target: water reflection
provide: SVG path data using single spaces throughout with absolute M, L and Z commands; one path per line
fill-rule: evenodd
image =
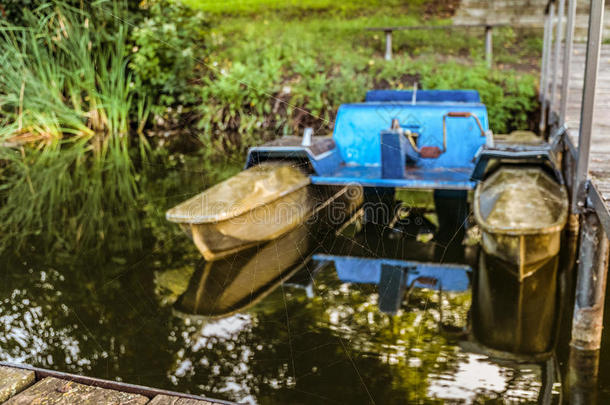
M 476 252 L 418 241 L 413 238 L 389 236 L 381 229 L 365 225 L 363 230 L 347 238 L 327 230 L 304 228 L 244 254 L 209 263 L 200 263 L 198 253 L 187 241 L 173 245 L 168 241 L 158 253 L 106 263 L 74 262 L 72 258 L 49 259 L 34 253 L 28 258 L 3 258 L 0 312 L 3 330 L 0 336 L 0 359 L 27 362 L 34 365 L 246 402 L 264 404 L 359 403 L 396 404 L 452 401 L 477 402 L 500 399 L 511 401 L 536 401 L 549 393 L 547 360 L 529 355 L 552 350 L 556 299 L 542 293 L 543 289 L 558 291 L 553 282 L 558 272 L 556 259 L 541 271 L 537 284 L 514 289 L 496 262 L 483 260 L 479 269 Z M 508 351 L 522 354 L 517 360 L 500 355 Z M 544 308 L 537 320 L 527 308 Z
M 284 241 L 277 241 L 243 256 L 208 265 L 193 275 L 186 291 L 176 300 L 176 309 L 198 315 L 208 315 L 200 332 L 190 346 L 193 355 L 205 348 L 212 350 L 220 344 L 235 353 L 233 369 L 242 371 L 233 382 L 234 392 L 247 392 L 252 402 L 273 403 L 303 401 L 303 393 L 315 394 L 320 401 L 366 403 L 367 394 L 386 403 L 403 403 L 405 397 L 415 402 L 422 399 L 477 401 L 497 398 L 532 401 L 552 398 L 554 372 L 549 386 L 546 360 L 553 344 L 558 258 L 553 258 L 523 286 L 493 258 L 481 256 L 479 275 L 472 286 L 473 270 L 464 254 L 441 252 L 433 243 L 415 250 L 420 243 L 412 239 L 385 239 L 379 234 L 364 233 L 348 239 L 333 237 L 331 243 L 313 243 L 315 254 L 304 248 L 302 258 L 277 256 L 277 251 L 284 251 Z M 175 365 L 178 377 L 198 374 L 198 367 L 187 353 Z M 244 370 L 263 378 L 265 388 L 248 385 Z M 374 257 L 375 253 L 387 249 L 387 244 L 393 244 L 393 257 Z M 417 259 L 405 260 L 393 258 L 409 250 Z M 458 258 L 456 263 L 440 263 L 439 256 Z M 303 239 L 293 238 L 286 244 L 303 243 Z M 261 338 L 265 341 L 253 349 L 251 344 Z M 226 342 L 244 342 L 242 348 Z M 383 384 L 391 384 L 392 390 L 383 389 Z M 535 313 L 536 306 L 545 310 Z
M 514 276 L 514 268 L 519 267 L 481 252 L 472 312 L 473 318 L 473 330 L 477 340 L 491 348 L 517 354 L 547 354 L 551 352 L 557 317 L 558 274 L 559 257 L 555 256 L 538 266 L 531 275 L 521 282 Z
M 314 238 L 308 236 L 311 231 L 308 226 L 302 225 L 278 239 L 259 247 L 255 247 L 241 254 L 216 261 L 205 263 L 203 267 L 193 275 L 186 290 L 179 298 L 176 306 L 180 310 L 188 313 L 209 316 L 220 316 L 243 310 L 259 301 L 280 285 L 284 281 L 309 263 L 314 244 Z

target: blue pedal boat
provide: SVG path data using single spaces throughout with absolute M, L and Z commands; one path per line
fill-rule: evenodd
M 266 144 L 250 148 L 246 157 L 245 171 L 169 210 L 166 215 L 168 220 L 180 224 L 191 236 L 206 259 L 213 260 L 279 237 L 320 212 L 333 212 L 333 223 L 349 217 L 364 200 L 368 190 L 423 189 L 457 192 L 465 202 L 467 191 L 474 189 L 476 182 L 471 179 L 475 164 L 475 155 L 490 135 L 487 109 L 480 101 L 478 92 L 471 90 L 399 91 L 374 90 L 367 93 L 365 102 L 342 105 L 338 111 L 332 136 L 286 136 Z M 282 212 L 278 215 L 267 211 L 277 211 L 281 206 Z
M 372 195 L 391 195 L 397 189 L 415 189 L 434 190 L 440 227 L 449 224 L 456 231 L 463 230 L 468 212 L 467 193 L 493 174 L 498 162 L 549 164 L 557 172 L 552 150 L 548 144 L 533 146 L 524 151 L 513 147 L 496 148 L 489 127 L 488 111 L 475 90 L 428 90 L 424 91 L 374 90 L 367 92 L 365 102 L 341 105 L 338 110 L 332 136 L 286 136 L 263 145 L 250 148 L 246 157 L 245 170 L 234 177 L 169 210 L 166 218 L 179 224 L 191 234 L 199 249 L 207 260 L 213 260 L 282 236 L 308 220 L 326 220 L 338 226 Z

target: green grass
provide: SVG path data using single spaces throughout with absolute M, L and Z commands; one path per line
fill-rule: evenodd
M 299 13 L 328 13 L 348 15 L 358 14 L 363 15 L 373 12 L 377 13 L 381 10 L 399 12 L 418 12 L 426 1 L 422 0 L 347 0 L 340 1 L 332 0 L 229 0 L 225 1 L 219 0 L 184 0 L 183 2 L 192 7 L 211 13 L 229 15 L 242 15 L 280 14 L 295 15 Z
M 211 75 L 203 78 L 200 128 L 203 141 L 215 153 L 244 153 L 245 148 L 283 134 L 301 133 L 303 126 L 313 126 L 318 134 L 332 131 L 334 116 L 340 104 L 362 101 L 367 90 L 374 88 L 411 88 L 415 82 L 423 89 L 447 89 L 466 88 L 478 90 L 488 107 L 492 129 L 499 133 L 530 127 L 529 116 L 537 107 L 535 77 L 529 73 L 529 62 L 521 70 L 520 61 L 537 55 L 539 43 L 532 39 L 531 33 L 520 34 L 508 28 L 497 31 L 495 53 L 500 68 L 489 70 L 484 65 L 484 42 L 482 30 L 453 30 L 401 31 L 394 34 L 394 61 L 388 62 L 383 59 L 385 38 L 383 33 L 366 31 L 365 27 L 430 24 L 448 25 L 452 21 L 440 18 L 427 18 L 420 6 L 411 4 L 412 12 L 391 12 L 375 1 L 343 2 L 340 7 L 363 6 L 351 14 L 337 13 L 337 5 L 321 12 L 317 7 L 327 2 L 282 3 L 283 11 L 277 12 L 269 8 L 280 3 L 257 1 L 242 4 L 246 11 L 262 7 L 266 12 L 247 16 L 240 12 L 229 14 L 229 10 L 240 10 L 226 6 L 214 10 L 220 14 L 212 14 L 209 54 L 205 60 Z M 213 2 L 199 2 L 198 6 L 208 11 L 221 6 Z M 299 7 L 303 10 L 297 19 L 288 10 Z M 515 60 L 515 47 L 520 48 L 521 60 Z
M 16 138 L 26 137 L 31 141 L 18 148 L 0 148 L 1 176 L 0 196 L 2 203 L 0 210 L 3 232 L 0 238 L 0 250 L 10 244 L 17 244 L 32 236 L 42 236 L 51 243 L 77 248 L 92 241 L 103 242 L 112 225 L 129 230 L 134 229 L 137 216 L 129 215 L 136 203 L 137 188 L 134 169 L 130 154 L 130 110 L 134 102 L 130 76 L 127 71 L 127 27 L 123 24 L 116 25 L 111 43 L 104 43 L 91 17 L 58 1 L 34 12 L 25 12 L 25 27 L 1 26 L 0 31 L 0 115 L 5 121 L 0 130 L 0 141 L 14 142 Z M 109 222 L 108 217 L 119 214 L 121 220 Z M 122 9 L 115 4 L 114 14 L 120 15 Z

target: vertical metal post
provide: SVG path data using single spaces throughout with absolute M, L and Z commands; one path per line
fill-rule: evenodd
M 568 103 L 571 68 L 571 59 L 573 55 L 573 47 L 575 27 L 577 0 L 569 0 L 568 5 L 568 11 L 566 33 L 566 39 L 564 49 L 563 69 L 562 78 L 560 114 L 559 123 L 560 126 L 565 124 L 567 115 L 567 109 Z
M 549 109 L 550 113 L 550 117 L 551 121 L 554 117 L 552 116 L 554 109 L 558 83 L 557 77 L 559 64 L 563 31 L 563 17 L 565 10 L 565 0 L 560 0 L 557 11 L 557 18 L 555 38 L 555 46 L 553 58 L 552 69 L 551 92 Z
M 486 61 L 488 68 L 491 68 L 493 63 L 493 26 L 489 25 L 488 24 L 485 28 L 485 49 Z
M 546 66 L 548 62 L 546 57 L 547 55 L 547 48 L 549 45 L 550 18 L 549 18 L 548 9 L 545 13 L 545 17 L 544 30 L 543 40 L 542 59 L 541 66 L 540 81 L 539 87 L 540 89 L 539 100 L 541 103 L 545 96 L 544 84 L 546 80 L 545 76 Z
M 385 60 L 390 61 L 392 58 L 392 32 L 391 30 L 387 30 L 385 31 L 386 37 L 386 45 L 385 56 Z
M 572 192 L 572 210 L 576 213 L 582 213 L 585 207 L 586 187 L 589 171 L 590 151 L 592 132 L 593 134 L 597 77 L 598 73 L 603 30 L 604 14 L 604 0 L 591 0 L 588 38 L 583 91 L 580 121 L 578 157 L 574 182 L 574 188 Z
M 595 212 L 588 212 L 583 215 L 581 230 L 581 244 L 580 248 L 574 311 L 573 315 L 572 332 L 570 346 L 575 349 L 591 351 L 600 349 L 603 324 L 603 316 L 608 264 L 609 242 L 604 230 Z
M 539 128 L 541 133 L 546 130 L 547 120 L 547 115 L 548 99 L 547 95 L 549 86 L 549 82 L 551 59 L 551 53 L 553 41 L 553 29 L 555 4 L 550 2 L 549 6 L 548 27 L 548 31 L 546 44 L 545 57 L 546 61 L 543 74 L 544 80 L 542 84 L 542 92 L 541 119 Z

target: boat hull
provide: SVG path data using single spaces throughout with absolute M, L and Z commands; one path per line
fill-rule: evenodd
M 514 269 L 520 280 L 522 280 L 535 272 L 541 263 L 558 254 L 560 247 L 561 235 L 560 231 L 543 234 L 519 235 L 510 235 L 493 233 L 482 231 L 482 246 L 484 251 L 489 254 L 515 265 Z
M 362 203 L 363 196 L 362 189 L 357 186 L 307 186 L 264 206 L 258 207 L 251 211 L 225 221 L 210 223 L 190 225 L 190 233 L 195 244 L 205 259 L 209 261 L 216 260 L 234 254 L 262 243 L 274 240 L 292 231 L 307 221 L 327 221 L 341 225 Z
M 474 211 L 475 219 L 482 232 L 482 247 L 485 252 L 515 266 L 518 278 L 522 280 L 534 273 L 541 264 L 558 254 L 561 241 L 561 232 L 567 220 L 567 192 L 564 186 L 556 182 L 541 169 L 535 167 L 501 168 L 476 188 L 474 200 Z

